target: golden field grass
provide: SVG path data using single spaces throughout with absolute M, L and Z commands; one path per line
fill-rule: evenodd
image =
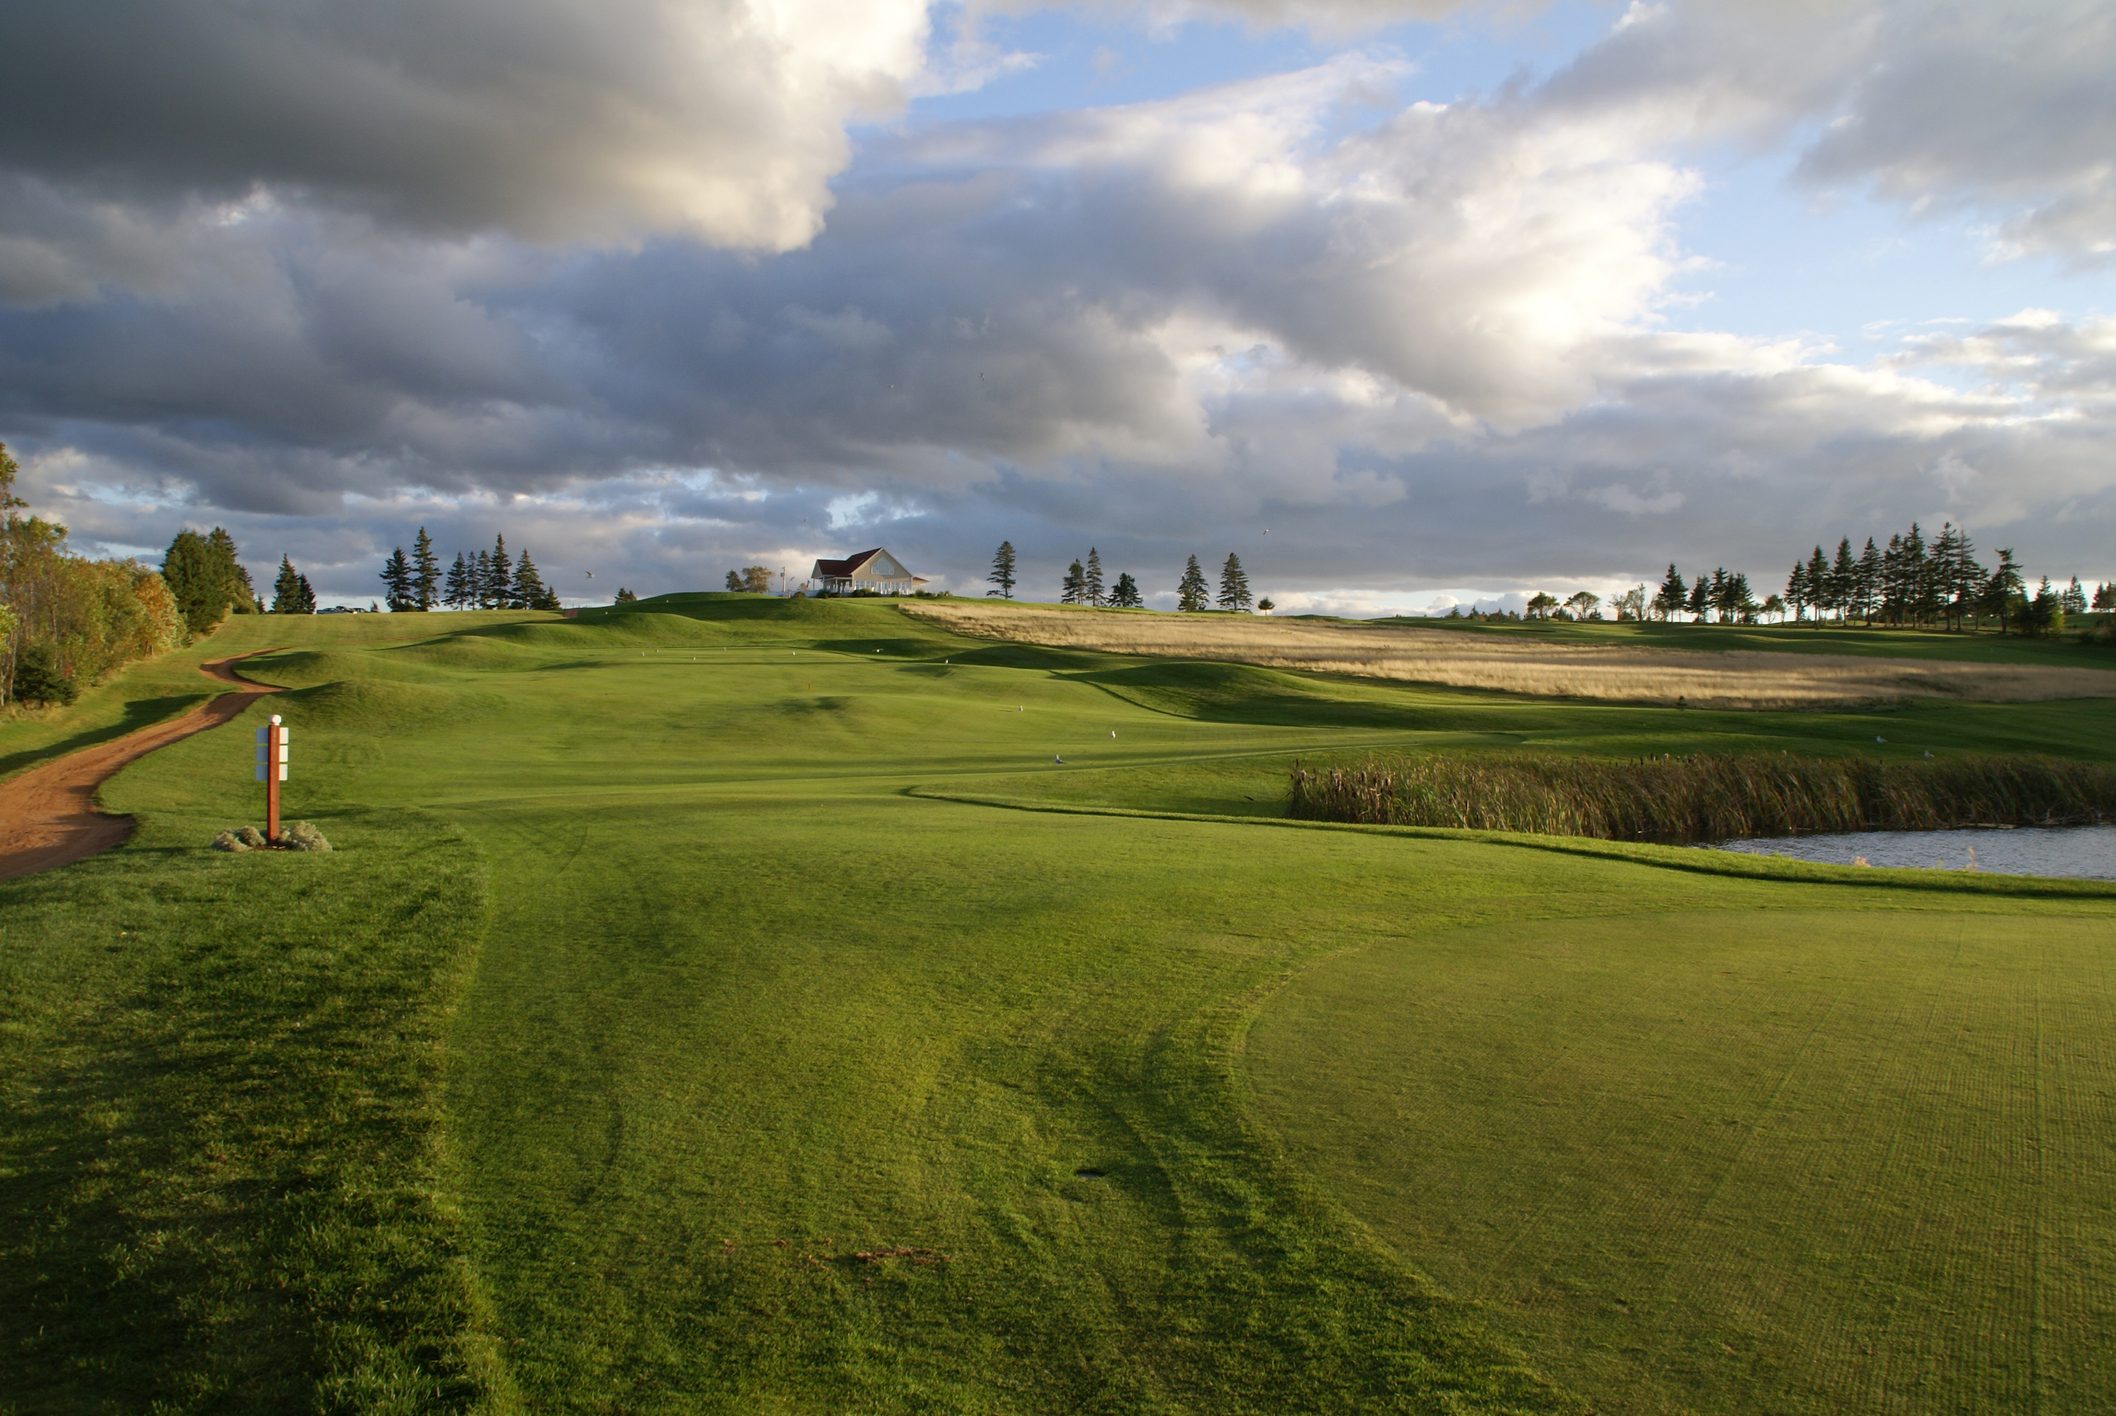
M 2116 696 L 2116 679 L 2104 671 L 2066 666 L 1752 651 L 1710 651 L 1650 646 L 1542 643 L 1434 629 L 1228 615 L 1093 612 L 1038 605 L 906 602 L 904 612 L 967 635 L 996 640 L 1110 653 L 1237 662 L 1260 666 L 1608 702 L 1729 708 L 1807 708 L 1929 699 L 2017 702 Z

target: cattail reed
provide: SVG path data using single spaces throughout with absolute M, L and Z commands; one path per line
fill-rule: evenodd
M 1532 753 L 1452 753 L 1373 759 L 1358 766 L 1292 770 L 1289 813 L 1295 819 L 1488 830 L 1676 843 L 1861 830 L 1927 830 L 1970 826 L 2090 824 L 2116 817 L 2116 768 L 2036 757 L 1988 756 L 1891 763 L 1864 758 L 1810 758 L 1781 754 L 1684 755 L 1612 760 Z

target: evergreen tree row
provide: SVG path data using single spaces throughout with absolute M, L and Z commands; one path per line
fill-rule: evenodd
M 502 533 L 490 551 L 458 552 L 446 572 L 442 572 L 425 528 L 420 527 L 409 558 L 401 546 L 395 548 L 379 574 L 385 589 L 384 606 L 392 612 L 422 612 L 437 609 L 530 609 L 555 611 L 561 608 L 557 593 L 545 585 L 527 550 L 511 559 Z
M 2048 634 L 2062 629 L 2066 616 L 2116 607 L 2116 586 L 2098 585 L 2091 598 L 2076 576 L 2062 589 L 2045 578 L 2032 596 L 2012 547 L 1999 548 L 1994 566 L 1982 564 L 1969 533 L 1947 522 L 1930 541 L 1916 521 L 1905 532 L 1891 535 L 1884 546 L 1870 536 L 1856 552 L 1849 537 L 1841 537 L 1833 553 L 1819 544 L 1792 565 L 1782 597 L 1774 593 L 1758 606 L 1743 574 L 1717 569 L 1688 583 L 1673 563 L 1647 607 L 1653 617 L 1666 621 L 1683 614 L 1695 622 L 1753 622 L 1760 614 L 1808 622 L 1962 630 L 1995 621 L 2001 633 Z
M 1270 600 L 1255 601 L 1238 555 L 1230 552 L 1223 566 L 1216 601 L 1195 555 L 1190 556 L 1177 586 L 1178 609 L 1185 612 L 1203 611 L 1214 606 L 1230 612 L 1245 612 L 1257 607 L 1267 611 L 1275 607 Z M 1113 584 L 1107 583 L 1098 548 L 1091 547 L 1085 560 L 1072 560 L 1061 581 L 1059 601 L 1063 604 L 1127 609 L 1144 607 L 1143 596 L 1134 577 L 1128 572 L 1120 573 Z M 1000 543 L 987 578 L 996 588 L 986 594 L 1011 599 L 1016 584 L 1017 555 L 1009 540 Z

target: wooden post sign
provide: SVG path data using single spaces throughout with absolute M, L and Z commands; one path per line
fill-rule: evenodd
M 288 778 L 288 729 L 282 725 L 281 716 L 271 715 L 268 726 L 257 730 L 256 779 L 266 783 L 266 819 L 265 836 L 270 843 L 277 844 L 280 838 L 280 784 Z

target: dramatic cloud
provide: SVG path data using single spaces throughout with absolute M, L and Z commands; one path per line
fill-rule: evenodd
M 1762 589 L 1803 545 L 1953 518 L 2048 565 L 2097 576 L 2116 517 L 2116 323 L 2080 308 L 1897 327 L 1854 356 L 1825 341 L 1670 328 L 1682 277 L 1697 266 L 1677 235 L 1717 147 L 1780 155 L 1803 180 L 1986 217 L 2000 241 L 2091 262 L 2109 179 L 2084 139 L 2013 161 L 2004 133 L 1949 140 L 1917 96 L 2015 62 L 2057 76 L 2051 94 L 2012 90 L 2024 134 L 2068 120 L 2103 133 L 2108 104 L 2056 27 L 2023 21 L 2009 50 L 1980 10 L 1919 28 L 1896 6 L 1641 5 L 1549 79 L 1446 102 L 1391 48 L 1128 105 L 861 130 L 855 159 L 845 125 L 917 94 L 961 90 L 1032 62 L 967 33 L 930 44 L 919 6 L 511 5 L 252 6 L 236 28 L 219 5 L 143 5 L 133 57 L 94 51 L 75 6 L 0 20 L 0 37 L 50 55 L 41 75 L 0 97 L 0 435 L 25 456 L 24 488 L 89 544 L 153 552 L 180 523 L 225 523 L 260 562 L 290 551 L 327 595 L 366 602 L 380 556 L 424 523 L 446 549 L 526 544 L 567 595 L 698 587 L 749 561 L 802 572 L 813 555 L 884 541 L 922 571 L 973 588 L 999 538 L 1014 540 L 1036 593 L 1089 544 L 1164 595 L 1185 555 L 1240 550 L 1260 589 L 1293 606 L 1386 607 L 1451 589 L 1610 588 L 1676 560 L 1749 569 Z M 1429 8 L 1228 2 L 1213 15 L 1333 33 Z M 2081 26 L 2078 51 L 2100 54 L 2107 27 Z
M 1760 147 L 1803 133 L 1797 176 L 1817 187 L 1865 188 L 1918 214 L 1968 211 L 1990 219 L 1993 255 L 2043 254 L 2090 265 L 2116 256 L 2116 13 L 2098 0 L 2041 0 L 2029 5 L 1932 4 L 1911 0 L 1849 5 L 1832 0 L 1718 0 L 1657 4 L 1634 0 L 1624 22 L 1550 81 L 1543 98 L 1562 110 L 1629 115 L 1651 132 L 1695 142 L 1736 141 Z
M 96 4 L 17 4 L 0 11 L 0 48 L 21 58 L 0 90 L 0 167 L 111 201 L 180 207 L 191 202 L 310 201 L 427 231 L 502 230 L 536 240 L 631 240 L 646 232 L 683 231 L 716 243 L 783 251 L 813 237 L 828 206 L 827 183 L 848 160 L 847 121 L 896 111 L 922 67 L 928 16 L 922 0 L 456 0 L 364 0 L 352 5 L 299 0 L 110 0 Z

